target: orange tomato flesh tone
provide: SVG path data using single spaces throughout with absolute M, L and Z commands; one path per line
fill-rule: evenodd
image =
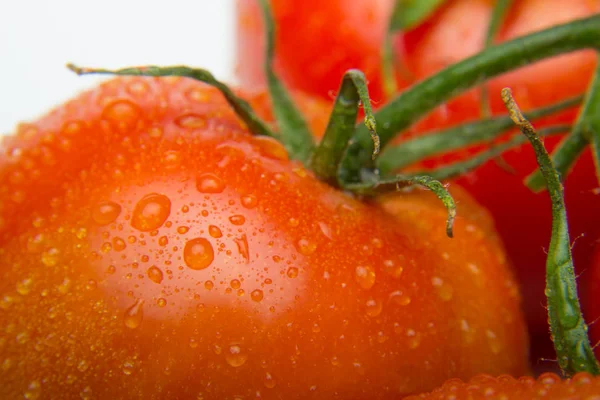
M 300 164 L 291 160 L 276 140 L 249 134 L 217 91 L 186 79 L 134 79 L 114 79 L 66 104 L 36 122 L 23 125 L 3 145 L 0 163 L 1 190 L 0 275 L 0 398 L 189 398 L 218 399 L 251 398 L 360 398 L 387 399 L 431 389 L 451 377 L 469 378 L 479 372 L 522 374 L 527 371 L 527 340 L 517 287 L 488 215 L 459 188 L 451 188 L 460 205 L 454 240 L 444 236 L 446 210 L 431 193 L 420 191 L 361 202 L 318 181 Z M 266 110 L 263 96 L 250 98 L 256 109 Z M 323 118 L 311 118 L 315 126 L 322 126 Z

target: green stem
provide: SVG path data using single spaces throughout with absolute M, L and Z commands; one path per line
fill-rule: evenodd
M 360 70 L 350 70 L 345 73 L 323 138 L 313 154 L 311 162 L 311 168 L 320 179 L 331 183 L 336 182 L 339 165 L 349 141 L 354 131 L 360 103 L 362 102 L 365 115 L 364 123 L 371 135 L 374 145 L 373 160 L 379 151 L 379 139 L 376 132 L 376 123 L 371 106 L 365 76 Z
M 262 10 L 266 33 L 266 48 L 265 71 L 274 114 L 278 125 L 281 139 L 291 158 L 307 163 L 309 160 L 314 147 L 314 141 L 313 136 L 302 114 L 298 109 L 283 84 L 278 78 L 273 69 L 273 62 L 275 51 L 275 25 L 274 20 L 268 0 L 260 0 L 260 5 Z
M 72 64 L 67 64 L 67 67 L 78 75 L 97 74 L 119 75 L 130 76 L 148 76 L 152 77 L 173 76 L 188 77 L 208 84 L 218 89 L 237 114 L 255 135 L 276 136 L 270 129 L 254 112 L 248 103 L 243 99 L 235 95 L 229 87 L 215 78 L 211 73 L 203 69 L 190 68 L 186 66 L 172 66 L 168 67 L 150 66 L 127 68 L 117 70 L 113 70 L 86 68 L 79 67 Z
M 576 122 L 572 131 L 561 143 L 555 150 L 552 155 L 553 161 L 560 175 L 565 176 L 572 167 L 577 158 L 583 151 L 588 143 L 591 143 L 596 166 L 596 175 L 600 181 L 600 155 L 598 151 L 600 139 L 600 64 L 598 62 L 594 76 L 590 84 Z M 539 170 L 530 175 L 526 180 L 526 185 L 533 190 L 538 191 L 544 189 L 544 178 Z
M 491 18 L 484 43 L 484 49 L 486 49 L 493 45 L 493 41 L 497 34 L 511 5 L 512 0 L 497 0 L 491 14 Z M 487 86 L 483 83 L 480 88 L 480 103 L 482 115 L 487 118 L 491 116 L 491 108 L 489 102 Z
M 429 176 L 405 176 L 399 175 L 395 177 L 364 183 L 356 183 L 350 184 L 344 187 L 356 194 L 368 196 L 373 196 L 398 191 L 405 188 L 410 188 L 416 186 L 421 186 L 433 192 L 442 202 L 446 208 L 448 214 L 446 224 L 446 233 L 448 237 L 453 238 L 453 227 L 456 214 L 456 205 L 454 200 L 443 184 Z
M 509 116 L 505 115 L 486 120 L 482 120 L 464 124 L 437 132 L 416 137 L 397 145 L 388 147 L 377 160 L 377 166 L 383 175 L 439 154 L 466 147 L 478 143 L 492 140 L 496 138 L 514 125 Z M 583 96 L 577 96 L 552 105 L 532 110 L 526 114 L 529 119 L 534 119 L 546 116 L 565 109 L 572 107 L 581 103 Z
M 512 138 L 506 142 L 495 146 L 472 157 L 464 161 L 461 161 L 439 167 L 432 170 L 415 172 L 414 175 L 428 175 L 437 180 L 448 180 L 465 174 L 477 168 L 486 162 L 496 158 L 506 151 L 512 149 L 516 148 L 524 144 L 528 140 L 523 136 L 518 135 Z M 557 125 L 540 130 L 540 136 L 546 136 L 568 132 L 572 127 L 569 125 Z
M 438 74 L 418 83 L 398 96 L 377 112 L 375 116 L 380 125 L 379 131 L 382 147 L 398 134 L 440 104 L 487 79 L 545 58 L 560 54 L 585 48 L 600 48 L 600 14 L 591 17 L 551 28 L 492 47 L 470 58 L 449 67 Z M 340 180 L 344 182 L 357 182 L 360 178 L 360 172 L 364 165 L 368 165 L 372 149 L 367 129 L 358 125 L 351 145 L 340 169 Z
M 558 174 L 543 144 L 532 125 L 522 114 L 512 96 L 510 89 L 502 89 L 502 98 L 513 120 L 530 142 L 534 149 L 539 167 L 545 180 L 552 205 L 552 234 L 548 251 L 546 267 L 546 294 L 548 298 L 548 313 L 552 338 L 556 349 L 559 366 L 567 377 L 579 372 L 583 371 L 596 375 L 600 374 L 600 367 L 595 357 L 587 335 L 587 327 L 582 315 L 578 298 L 576 281 L 571 252 L 571 246 L 564 200 L 563 188 Z

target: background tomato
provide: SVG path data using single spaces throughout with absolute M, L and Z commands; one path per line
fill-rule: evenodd
M 527 377 L 516 378 L 505 375 L 497 377 L 486 375 L 479 375 L 466 382 L 456 379 L 452 379 L 444 383 L 442 387 L 436 389 L 430 393 L 407 397 L 406 400 L 433 399 L 482 400 L 493 398 L 500 398 L 509 400 L 550 399 L 560 400 L 567 399 L 592 399 L 597 396 L 600 391 L 600 379 L 587 373 L 578 373 L 573 378 L 564 380 L 552 373 L 545 373 L 537 378 Z
M 324 5 L 320 2 L 303 2 L 303 8 L 295 7 L 293 17 L 276 11 L 287 1 L 271 0 L 279 29 L 277 60 L 281 76 L 290 86 L 326 97 L 331 87 L 337 87 L 344 68 L 367 68 L 371 93 L 376 103 L 382 99 L 378 68 L 371 67 L 372 62 L 378 62 L 382 39 L 391 0 L 377 5 L 376 10 L 387 10 L 372 15 L 363 23 L 342 16 L 353 12 L 333 13 L 331 8 L 350 9 L 355 7 L 359 16 L 363 6 L 333 1 Z M 530 330 L 534 338 L 532 342 L 534 360 L 551 355 L 546 317 L 544 289 L 545 249 L 548 245 L 551 222 L 548 195 L 531 193 L 522 183 L 522 179 L 536 167 L 535 159 L 528 145 L 502 156 L 512 171 L 508 171 L 500 162 L 491 162 L 457 180 L 491 211 L 522 285 Z M 394 45 L 410 76 L 416 81 L 431 75 L 445 67 L 476 53 L 482 49 L 494 2 L 490 0 L 449 0 L 426 21 L 414 29 L 396 37 Z M 493 79 L 488 85 L 489 99 L 493 113 L 506 113 L 498 92 L 509 85 L 521 107 L 525 110 L 549 104 L 584 92 L 596 63 L 596 55 L 588 50 L 540 62 Z M 583 270 L 589 264 L 594 237 L 600 235 L 600 203 L 591 155 L 587 150 L 566 181 L 566 197 L 572 236 L 579 237 L 574 248 L 575 263 Z M 496 38 L 496 42 L 506 41 L 537 30 L 600 12 L 600 1 L 579 0 L 567 2 L 556 0 L 525 0 L 515 2 Z M 238 4 L 238 61 L 239 76 L 243 85 L 261 82 L 262 51 L 258 45 L 262 40 L 261 24 L 254 0 L 240 0 Z M 410 129 L 413 135 L 481 118 L 479 90 L 475 88 L 438 108 Z M 538 127 L 553 123 L 572 123 L 577 110 L 570 110 L 536 123 Z M 353 60 L 333 67 L 327 62 L 322 63 L 319 54 L 344 54 L 338 59 Z M 426 163 L 431 166 L 464 157 L 464 153 L 460 152 Z M 555 148 L 558 138 L 547 138 L 545 144 L 550 149 Z M 302 26 L 311 28 L 311 35 L 293 33 L 302 31 Z M 321 73 L 304 74 L 308 66 Z M 380 18 L 376 23 L 371 18 L 375 15 Z M 330 51 L 328 43 L 337 43 Z
M 480 372 L 521 374 L 527 371 L 527 340 L 516 285 L 488 215 L 457 187 L 454 191 L 462 209 L 452 241 L 444 235 L 446 210 L 430 192 L 419 192 L 363 203 L 322 183 L 296 162 L 289 161 L 281 145 L 270 138 L 250 136 L 218 92 L 186 79 L 133 79 L 112 80 L 55 110 L 37 122 L 23 125 L 3 143 L 0 171 L 1 208 L 0 330 L 1 398 L 58 398 L 229 398 L 396 398 L 398 394 L 429 390 L 451 376 L 469 377 Z M 257 110 L 265 110 L 264 96 L 250 99 Z

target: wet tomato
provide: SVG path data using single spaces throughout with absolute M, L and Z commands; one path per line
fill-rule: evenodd
M 277 57 L 281 77 L 292 87 L 325 97 L 332 88 L 337 88 L 344 68 L 364 68 L 370 80 L 369 88 L 377 106 L 383 104 L 379 65 L 383 34 L 393 0 L 380 1 L 368 12 L 366 2 L 328 2 L 304 1 L 300 7 L 291 7 L 288 0 L 272 0 L 278 30 Z M 492 161 L 457 181 L 491 212 L 522 285 L 529 328 L 534 337 L 534 358 L 549 357 L 550 344 L 547 327 L 544 290 L 544 267 L 551 221 L 547 194 L 534 194 L 522 184 L 522 180 L 537 167 L 533 153 L 527 145 L 503 154 L 504 163 Z M 448 0 L 431 17 L 415 28 L 395 37 L 396 50 L 406 70 L 401 75 L 419 81 L 482 50 L 494 4 L 492 0 Z M 596 64 L 596 54 L 592 51 L 581 51 L 543 61 L 495 78 L 488 83 L 490 105 L 494 114 L 506 112 L 499 95 L 501 89 L 509 85 L 522 109 L 530 109 L 554 103 L 585 92 Z M 600 235 L 600 208 L 593 162 L 590 152 L 586 150 L 566 181 L 566 199 L 572 235 L 580 236 L 574 249 L 575 264 L 582 269 L 589 265 L 594 238 Z M 580 0 L 566 2 L 557 0 L 524 0 L 513 3 L 503 25 L 496 36 L 496 43 L 507 41 L 529 33 L 600 12 L 600 1 Z M 262 25 L 255 0 L 238 0 L 238 42 L 239 76 L 242 83 L 249 85 L 262 81 L 263 53 L 259 45 L 263 39 Z M 441 106 L 410 129 L 411 134 L 418 135 L 482 117 L 479 89 L 473 89 Z M 573 122 L 577 110 L 572 109 L 535 123 L 536 127 Z M 464 158 L 467 152 L 454 152 L 445 157 L 427 161 L 429 167 Z M 554 149 L 559 140 L 558 136 L 544 140 L 548 150 Z M 335 64 L 329 62 L 332 58 L 348 62 Z M 296 34 L 303 29 L 311 30 L 311 34 Z M 344 12 L 332 12 L 339 7 Z M 406 87 L 406 82 L 400 82 L 400 87 Z
M 569 379 L 562 379 L 555 374 L 549 373 L 543 374 L 536 379 L 528 376 L 517 378 L 506 375 L 495 377 L 487 375 L 479 375 L 466 382 L 456 379 L 452 379 L 444 383 L 444 385 L 430 393 L 407 397 L 406 400 L 416 400 L 420 399 L 427 400 L 441 399 L 472 400 L 482 400 L 492 398 L 499 398 L 508 400 L 551 399 L 559 400 L 568 399 L 592 399 L 597 397 L 600 392 L 600 378 L 581 372 Z
M 15 135 L 4 140 L 0 162 L 0 257 L 0 354 L 2 398 L 201 398 L 206 399 L 271 398 L 388 398 L 428 390 L 455 376 L 467 378 L 481 372 L 523 374 L 527 368 L 527 340 L 517 287 L 488 215 L 458 187 L 453 191 L 461 206 L 453 240 L 444 236 L 446 210 L 430 192 L 417 192 L 362 202 L 319 181 L 299 163 L 289 160 L 283 147 L 272 138 L 251 136 L 217 91 L 186 79 L 136 79 L 112 80 L 58 108 L 37 122 L 21 125 Z M 264 96 L 253 96 L 250 102 L 267 116 Z M 312 126 L 321 127 L 324 119 L 315 114 Z

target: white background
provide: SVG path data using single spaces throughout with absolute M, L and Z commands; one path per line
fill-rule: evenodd
M 10 133 L 18 122 L 34 119 L 84 89 L 91 87 L 104 77 L 78 77 L 63 66 L 69 61 L 82 66 L 113 68 L 149 64 L 169 65 L 182 64 L 207 68 L 219 78 L 231 82 L 233 75 L 234 0 L 106 0 L 100 1 L 78 0 L 0 0 L 0 134 Z

